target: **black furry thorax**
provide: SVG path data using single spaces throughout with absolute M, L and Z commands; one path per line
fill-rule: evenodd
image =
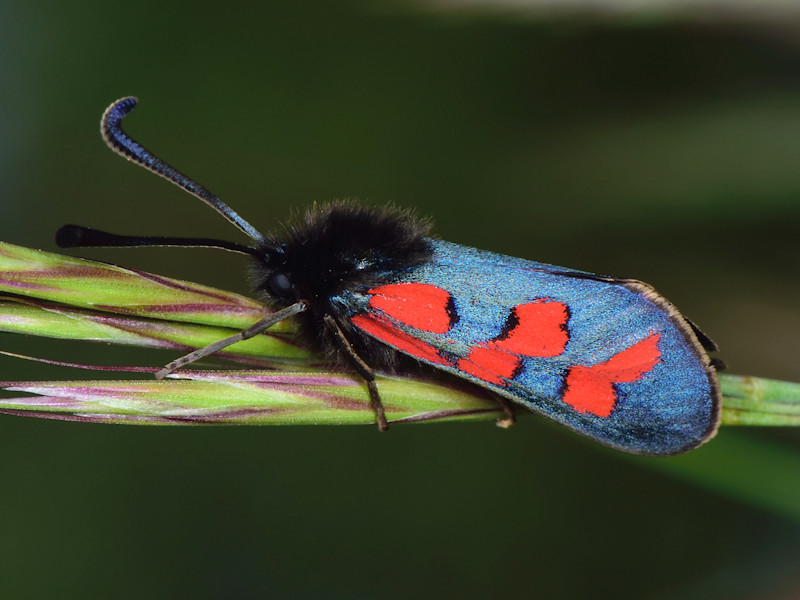
M 257 259 L 253 270 L 256 290 L 265 295 L 266 302 L 281 307 L 303 299 L 308 303 L 312 313 L 318 315 L 336 312 L 329 300 L 345 292 L 362 293 L 382 282 L 393 273 L 399 273 L 423 263 L 430 257 L 432 251 L 427 237 L 431 227 L 428 221 L 415 216 L 413 212 L 390 206 L 366 206 L 353 201 L 340 201 L 313 207 L 304 214 L 295 216 L 289 220 L 282 235 L 270 235 L 259 248 L 261 256 Z

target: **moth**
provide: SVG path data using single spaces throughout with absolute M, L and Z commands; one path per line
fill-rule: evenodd
M 397 369 L 410 360 L 440 370 L 494 392 L 507 414 L 504 425 L 513 422 L 513 406 L 520 406 L 547 417 L 580 434 L 616 449 L 646 455 L 671 455 L 692 449 L 713 437 L 719 427 L 721 399 L 716 370 L 719 363 L 708 356 L 717 346 L 648 284 L 511 257 L 432 238 L 430 223 L 400 208 L 364 206 L 350 201 L 316 206 L 285 224 L 282 233 L 263 235 L 216 196 L 151 153 L 122 130 L 121 121 L 136 106 L 137 98 L 127 97 L 114 102 L 102 115 L 101 135 L 112 150 L 187 190 L 222 215 L 252 240 L 251 246 L 217 239 L 117 235 L 76 225 L 64 225 L 56 236 L 60 247 L 115 246 L 198 246 L 219 248 L 248 255 L 253 263 L 254 287 L 273 311 L 240 333 L 174 360 L 157 374 L 159 378 L 196 360 L 258 334 L 285 318 L 295 317 L 303 336 L 337 363 L 353 369 L 365 381 L 380 430 L 389 428 L 373 371 Z

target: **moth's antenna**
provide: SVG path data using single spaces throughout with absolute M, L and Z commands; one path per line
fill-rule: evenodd
M 138 101 L 136 97 L 125 97 L 111 104 L 104 113 L 101 120 L 101 133 L 104 140 L 111 149 L 122 156 L 140 165 L 184 189 L 210 206 L 259 244 L 265 243 L 264 236 L 232 209 L 207 189 L 181 173 L 150 152 L 130 137 L 122 130 L 121 123 L 124 118 L 136 105 Z
M 115 234 L 83 226 L 69 224 L 61 227 L 56 234 L 56 244 L 61 248 L 84 247 L 139 247 L 162 246 L 217 248 L 239 253 L 246 254 L 262 259 L 270 253 L 259 249 L 232 242 L 208 238 L 194 238 L 158 236 L 132 236 Z

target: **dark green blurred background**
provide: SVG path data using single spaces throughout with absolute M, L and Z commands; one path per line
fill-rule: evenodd
M 0 3 L 0 240 L 54 251 L 53 232 L 69 221 L 123 233 L 242 238 L 198 201 L 108 152 L 97 133 L 100 113 L 113 99 L 133 93 L 141 100 L 125 127 L 158 154 L 215 191 L 257 227 L 268 230 L 296 207 L 347 195 L 413 207 L 435 218 L 438 234 L 448 240 L 537 260 L 650 281 L 718 341 L 731 372 L 799 381 L 798 342 L 800 335 L 800 36 L 787 19 L 720 21 L 630 15 L 621 18 L 418 11 L 401 4 L 266 2 L 239 9 L 235 3 L 54 1 Z M 800 437 L 796 431 L 723 429 L 712 444 L 672 460 L 632 458 L 602 448 L 530 416 L 508 432 L 486 423 L 396 427 L 386 436 L 371 428 L 139 428 L 54 422 L 0 417 L 0 593 L 3 598 L 299 597 L 304 598 L 795 598 L 800 589 Z M 204 249 L 86 250 L 85 255 L 245 292 L 242 258 Z M 102 347 L 2 335 L 2 348 L 51 358 L 113 364 L 162 364 L 175 356 L 155 351 Z M 2 379 L 86 377 L 81 373 L 1 358 Z

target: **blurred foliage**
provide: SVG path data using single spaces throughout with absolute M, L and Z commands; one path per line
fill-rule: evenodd
M 125 126 L 153 151 L 215 191 L 258 228 L 276 227 L 292 208 L 347 195 L 410 206 L 434 217 L 442 238 L 509 254 L 649 281 L 714 337 L 733 372 L 800 382 L 797 359 L 800 190 L 800 49 L 792 20 L 599 21 L 586 14 L 569 18 L 417 12 L 397 3 L 268 2 L 244 6 L 192 2 L 118 4 L 44 1 L 0 3 L 2 241 L 53 250 L 52 233 L 65 221 L 131 234 L 203 235 L 236 239 L 239 234 L 197 201 L 110 153 L 98 139 L 98 116 L 113 99 L 134 93 L 141 103 Z M 383 437 L 371 428 L 126 428 L 2 418 L 5 455 L 0 585 L 4 596 L 224 597 L 509 597 L 720 598 L 779 597 L 799 588 L 798 512 L 780 502 L 800 486 L 800 441 L 795 431 L 724 429 L 713 442 L 685 456 L 661 460 L 623 458 L 531 417 L 505 432 L 483 423 L 397 428 Z M 246 293 L 242 260 L 210 250 L 112 250 L 85 251 L 85 255 Z M 2 336 L 5 349 L 74 362 L 160 365 L 173 354 Z M 59 379 L 64 369 L 1 359 L 2 379 Z M 741 486 L 719 486 L 720 472 L 736 473 Z M 773 504 L 756 499 L 755 489 L 772 491 Z

